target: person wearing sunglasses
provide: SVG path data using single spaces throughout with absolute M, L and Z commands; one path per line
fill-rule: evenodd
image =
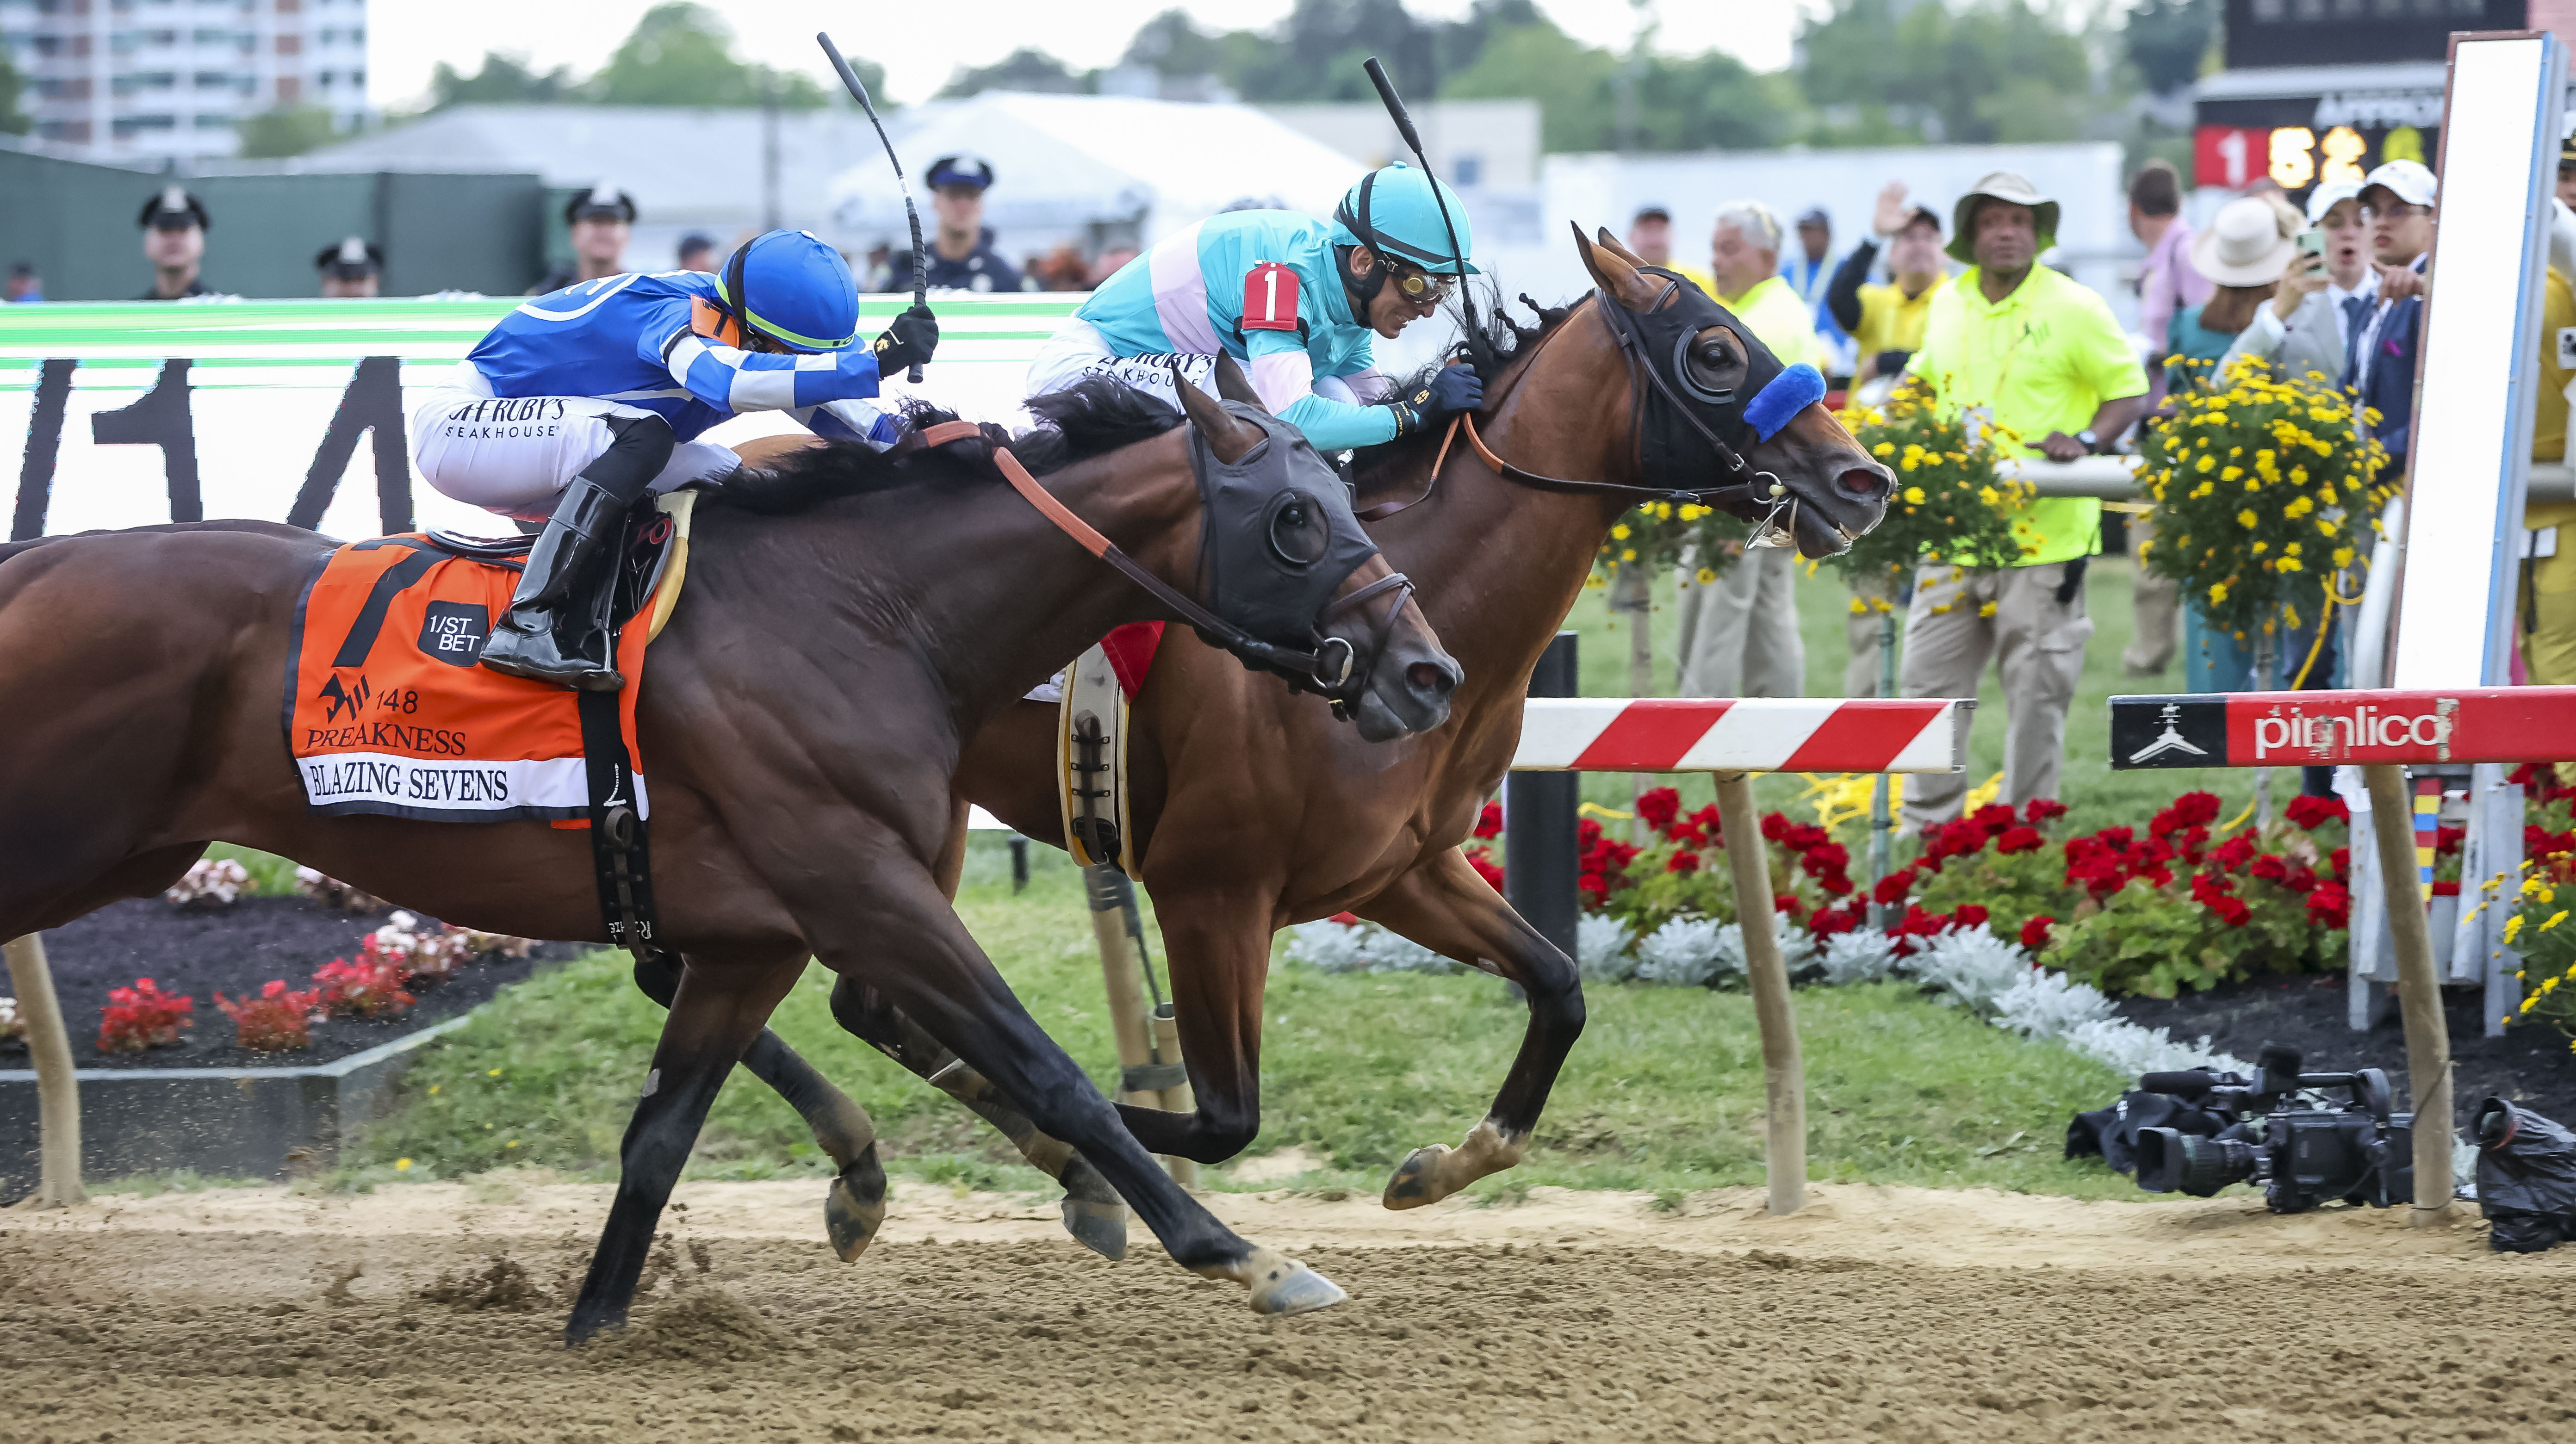
M 1468 366 L 1447 366 L 1402 391 L 1376 369 L 1373 346 L 1449 305 L 1462 276 L 1477 274 L 1468 216 L 1458 195 L 1418 169 L 1395 163 L 1368 173 L 1346 193 L 1330 222 L 1287 209 L 1226 211 L 1163 239 L 1115 272 L 1037 354 L 1028 377 L 1030 395 L 1059 391 L 1090 375 L 1106 375 L 1172 400 L 1171 368 L 1213 394 L 1215 357 L 1223 352 L 1243 366 L 1268 411 L 1298 427 L 1319 451 L 1331 452 L 1390 441 L 1481 405 L 1481 383 Z

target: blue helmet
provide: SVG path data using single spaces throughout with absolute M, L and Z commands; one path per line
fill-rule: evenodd
M 766 232 L 743 245 L 731 256 L 717 281 L 719 297 L 741 324 L 797 352 L 812 353 L 845 349 L 857 339 L 859 312 L 856 284 L 846 263 L 835 249 L 807 232 L 783 229 Z
M 1337 245 L 1363 245 L 1380 254 L 1438 275 L 1477 274 L 1479 269 L 1465 259 L 1474 249 L 1467 213 L 1457 193 L 1425 173 L 1398 162 L 1370 172 L 1348 191 L 1335 214 L 1331 241 Z

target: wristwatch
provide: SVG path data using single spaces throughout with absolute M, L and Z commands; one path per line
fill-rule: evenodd
M 2087 428 L 2076 433 L 2075 437 L 2083 446 L 2088 454 L 2099 454 L 2101 447 L 2100 439 L 2094 430 Z

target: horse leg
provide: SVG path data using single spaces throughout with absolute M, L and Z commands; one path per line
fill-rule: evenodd
M 1081 1069 L 1032 1019 L 946 903 L 931 874 L 917 862 L 888 858 L 878 863 L 868 889 L 810 893 L 797 911 L 804 936 L 825 940 L 821 960 L 846 976 L 864 976 L 892 1004 L 1010 1097 L 1023 1100 L 1037 1129 L 1070 1145 L 1108 1180 L 1183 1267 L 1247 1285 L 1256 1313 L 1297 1313 L 1331 1305 L 1343 1291 L 1304 1266 L 1236 1236 L 1174 1182 L 1136 1140 Z M 865 954 L 850 939 L 867 939 Z M 849 916 L 853 900 L 865 911 Z
M 600 1242 L 566 1328 L 567 1344 L 582 1344 L 603 1329 L 623 1325 L 661 1214 L 719 1088 L 803 970 L 801 948 L 796 955 L 747 958 L 685 968 L 622 1146 L 620 1180 Z
M 1118 1109 L 1131 1132 L 1149 1151 L 1217 1165 L 1240 1154 L 1257 1136 L 1261 1119 L 1259 1065 L 1275 886 L 1239 883 L 1156 895 L 1156 914 L 1166 946 L 1168 978 L 1196 1110 L 1188 1114 L 1123 1104 Z
M 845 1262 L 855 1262 L 880 1230 L 886 1213 L 887 1179 L 880 1162 L 872 1120 L 863 1107 L 847 1096 L 765 1025 L 741 1057 L 742 1066 L 780 1095 L 797 1111 L 837 1170 L 825 1197 L 826 1232 L 837 1255 Z M 638 956 L 633 975 L 639 990 L 667 1009 L 671 1007 L 683 973 L 677 956 L 664 950 Z
M 845 976 L 836 984 L 831 997 L 832 1014 L 845 1029 L 961 1103 L 1004 1135 L 1028 1162 L 1065 1187 L 1061 1205 L 1064 1227 L 1078 1242 L 1110 1259 L 1124 1259 L 1127 1240 L 1127 1211 L 1121 1198 L 1102 1175 L 1069 1146 L 1043 1133 L 1000 1091 L 888 1002 L 878 991 Z
M 1528 998 L 1529 1020 L 1522 1046 L 1488 1114 L 1456 1149 L 1436 1144 L 1415 1150 L 1394 1172 L 1382 1198 L 1387 1209 L 1407 1209 L 1432 1203 L 1485 1176 L 1518 1165 L 1565 1057 L 1579 1036 L 1586 1017 L 1576 965 L 1526 923 L 1480 876 L 1455 848 L 1410 871 L 1358 912 L 1414 942 L 1517 983 Z

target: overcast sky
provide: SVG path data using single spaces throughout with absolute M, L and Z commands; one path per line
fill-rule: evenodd
M 734 27 L 740 55 L 831 79 L 811 37 L 827 29 L 845 52 L 883 64 L 894 101 L 926 100 L 960 66 L 992 63 L 1021 46 L 1036 46 L 1081 69 L 1114 63 L 1139 24 L 1178 3 L 1208 28 L 1269 26 L 1290 11 L 1291 0 L 973 0 L 944 4 L 784 3 L 780 0 L 704 0 Z M 426 98 L 434 65 L 443 61 L 470 73 L 488 48 L 522 53 L 543 70 L 567 63 L 583 75 L 599 67 L 653 0 L 371 0 L 369 15 L 369 99 L 380 108 L 415 106 Z M 1776 70 L 1788 64 L 1797 5 L 1791 0 L 1662 0 L 1658 48 L 1679 54 L 1725 48 L 1758 70 Z M 1538 0 L 1540 10 L 1587 44 L 1624 49 L 1634 33 L 1637 10 L 1626 0 Z M 1468 10 L 1470 0 L 1406 0 L 1417 16 L 1455 16 Z

